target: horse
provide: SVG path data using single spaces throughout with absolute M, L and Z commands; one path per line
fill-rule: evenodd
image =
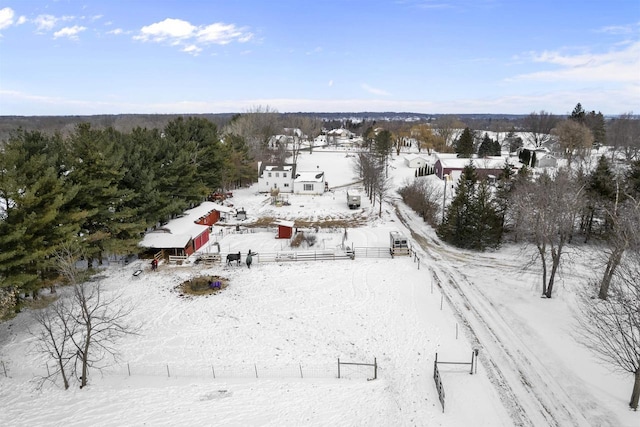
M 249 250 L 248 254 L 246 258 L 246 263 L 248 268 L 250 268 L 252 263 L 252 255 L 256 255 L 250 251 L 252 250 Z
M 239 251 L 237 254 L 228 254 L 226 258 L 227 262 L 227 266 L 231 264 L 231 262 L 236 261 L 237 265 L 240 265 L 241 261 L 241 255 Z

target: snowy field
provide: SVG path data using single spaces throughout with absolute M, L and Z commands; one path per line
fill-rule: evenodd
M 564 268 L 554 300 L 540 299 L 538 270 L 522 270 L 523 248 L 507 245 L 497 251 L 480 254 L 457 250 L 439 243 L 433 231 L 396 198 L 397 208 L 384 205 L 382 218 L 366 200 L 360 210 L 347 209 L 345 186 L 355 185 L 349 156 L 318 151 L 300 156 L 301 170 L 325 170 L 332 191 L 319 196 L 289 196 L 290 206 L 275 207 L 251 188 L 235 191 L 232 203 L 247 210 L 248 222 L 265 216 L 283 219 L 367 218 L 367 226 L 347 229 L 346 244 L 354 246 L 388 246 L 389 231 L 400 231 L 409 236 L 417 257 L 276 263 L 259 262 L 251 266 L 161 265 L 157 273 L 141 262 L 105 268 L 101 280 L 108 292 L 121 293 L 134 310 L 130 320 L 140 326 L 139 335 L 126 337 L 118 343 L 122 361 L 91 375 L 89 388 L 64 390 L 51 384 L 37 391 L 32 377 L 46 371 L 43 359 L 31 351 L 33 341 L 27 330 L 33 323 L 28 311 L 0 325 L 0 359 L 8 373 L 0 372 L 0 426 L 85 425 L 346 426 L 638 426 L 638 414 L 627 410 L 632 378 L 610 374 L 573 340 L 572 289 L 591 275 L 592 257 L 575 247 L 574 262 Z M 213 233 L 223 252 L 271 252 L 290 249 L 272 233 L 220 233 L 217 227 Z M 229 286 L 213 296 L 182 297 L 175 287 L 183 281 L 202 274 L 215 274 L 229 279 Z M 468 366 L 439 365 L 446 394 L 446 409 L 442 410 L 432 376 L 436 351 L 440 361 L 469 362 L 474 348 L 480 349 L 476 374 L 470 375 Z M 342 246 L 344 229 L 318 233 L 316 248 L 330 249 Z M 397 186 L 414 173 L 397 158 L 389 169 Z M 377 379 L 371 381 L 372 367 L 342 367 L 341 378 L 337 379 L 337 361 L 373 363 L 375 357 L 378 366 Z M 132 273 L 140 267 L 146 271 L 136 280 Z

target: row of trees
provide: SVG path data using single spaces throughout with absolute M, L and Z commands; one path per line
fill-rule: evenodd
M 546 172 L 536 179 L 532 179 L 528 168 L 524 167 L 514 176 L 509 165 L 505 166 L 494 191 L 484 179 L 479 179 L 472 163 L 466 166 L 457 185 L 455 195 L 438 230 L 439 237 L 459 247 L 479 250 L 500 245 L 503 233 L 507 232 L 515 240 L 533 244 L 542 267 L 542 294 L 551 299 L 557 272 L 567 244 L 580 235 L 587 241 L 594 236 L 608 243 L 606 266 L 600 285 L 599 298 L 606 298 L 610 281 L 626 250 L 633 248 L 640 249 L 638 202 L 640 198 L 640 161 L 634 162 L 622 176 L 618 177 L 613 171 L 608 158 L 601 156 L 598 165 L 591 173 L 561 167 L 553 174 Z
M 65 245 L 77 241 L 90 264 L 108 254 L 126 254 L 134 252 L 145 230 L 171 218 L 203 200 L 215 189 L 234 187 L 255 181 L 256 170 L 249 148 L 242 136 L 230 133 L 222 140 L 216 126 L 203 118 L 180 118 L 170 121 L 163 130 L 135 128 L 131 133 L 121 133 L 109 128 L 98 131 L 87 124 L 79 124 L 68 137 L 18 130 L 3 144 L 0 154 L 0 290 L 11 293 L 32 293 L 35 297 L 42 286 L 52 286 L 59 278 L 53 264 L 54 254 Z
M 506 166 L 493 192 L 486 180 L 478 180 L 471 162 L 464 170 L 456 189 L 456 195 L 446 211 L 445 219 L 437 228 L 438 236 L 459 247 L 478 250 L 499 245 L 503 232 L 534 248 L 535 258 L 541 267 L 541 290 L 544 297 L 551 298 L 562 261 L 572 240 L 582 236 L 586 240 L 597 237 L 600 245 L 601 262 L 597 278 L 588 281 L 578 295 L 578 339 L 603 361 L 615 369 L 632 374 L 634 379 L 629 406 L 638 409 L 640 391 L 640 236 L 640 161 L 634 161 L 622 175 L 615 174 L 607 157 L 601 156 L 596 167 L 591 173 L 562 167 L 554 173 L 544 173 L 534 181 L 525 166 L 515 176 L 511 176 L 510 168 Z M 416 180 L 399 191 L 405 201 L 430 223 L 435 221 L 434 211 L 441 194 L 423 180 Z

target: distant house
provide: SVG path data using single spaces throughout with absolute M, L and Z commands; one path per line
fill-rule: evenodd
M 334 129 L 326 132 L 326 136 L 327 144 L 332 145 L 338 145 L 349 144 L 353 143 L 353 138 L 354 140 L 355 134 L 347 129 L 340 128 L 342 129 Z
M 532 167 L 542 168 L 555 167 L 557 166 L 558 158 L 553 154 L 552 154 L 550 149 L 546 147 L 529 148 L 525 147 L 522 147 L 517 150 L 517 153 L 521 163 L 523 163 L 523 157 L 525 163 L 528 159 L 531 163 Z M 535 166 L 533 163 L 535 158 Z
M 428 164 L 428 156 L 424 155 L 416 154 L 408 154 L 404 156 L 404 160 L 405 164 L 410 168 L 418 168 L 423 167 Z
M 498 177 L 501 173 L 505 165 L 505 158 L 500 157 L 476 158 L 471 159 L 467 158 L 439 157 L 434 166 L 435 173 L 440 179 L 444 179 L 444 175 L 448 175 L 454 182 L 458 180 L 464 168 L 471 161 L 476 169 L 476 172 L 479 178 L 485 178 L 491 175 L 494 177 Z
M 536 163 L 533 167 L 544 168 L 553 167 L 557 167 L 558 160 L 555 156 L 549 153 L 541 152 L 536 151 Z
M 263 162 L 258 162 L 258 192 L 269 192 L 273 189 L 277 189 L 282 193 L 293 193 L 296 168 L 296 164 L 287 164 L 277 165 L 267 164 Z
M 301 172 L 296 173 L 294 181 L 294 193 L 299 194 L 322 194 L 326 189 L 327 185 L 324 172 L 320 171 Z

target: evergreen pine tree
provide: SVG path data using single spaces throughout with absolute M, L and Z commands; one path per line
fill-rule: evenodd
M 485 133 L 482 141 L 478 150 L 478 157 L 482 158 L 488 156 L 494 155 L 494 141 L 490 138 L 489 137 L 487 133 Z
M 81 232 L 89 261 L 96 258 L 101 262 L 103 255 L 110 253 L 124 254 L 135 248 L 144 229 L 142 222 L 137 223 L 136 210 L 126 203 L 134 197 L 134 192 L 123 187 L 125 144 L 122 140 L 122 135 L 112 130 L 93 130 L 87 122 L 78 125 L 69 139 L 68 161 L 69 169 L 68 179 L 75 185 L 79 187 L 79 191 L 73 202 L 77 209 L 86 211 L 87 215 L 82 225 Z
M 470 128 L 466 127 L 456 142 L 455 147 L 455 151 L 458 155 L 458 157 L 467 158 L 471 158 L 474 153 L 474 138 L 473 133 Z
M 470 212 L 470 215 L 475 225 L 472 230 L 470 248 L 483 251 L 487 248 L 492 248 L 496 247 L 500 244 L 502 235 L 502 218 L 500 214 L 499 207 L 494 200 L 491 187 L 487 180 L 481 180 L 474 195 Z
M 56 274 L 52 261 L 53 254 L 63 245 L 76 237 L 83 217 L 81 212 L 73 214 L 69 207 L 78 190 L 69 184 L 59 170 L 57 155 L 51 151 L 51 139 L 38 132 L 18 131 L 4 146 L 0 153 L 0 192 L 6 208 L 4 214 L 0 220 L 0 287 L 11 287 L 36 296 L 39 289 Z
M 447 209 L 445 219 L 437 230 L 439 237 L 455 246 L 466 248 L 472 240 L 473 230 L 475 226 L 474 222 L 469 214 L 472 208 L 473 200 L 475 192 L 477 177 L 476 170 L 471 161 L 464 169 L 456 187 L 456 194 L 451 203 Z

